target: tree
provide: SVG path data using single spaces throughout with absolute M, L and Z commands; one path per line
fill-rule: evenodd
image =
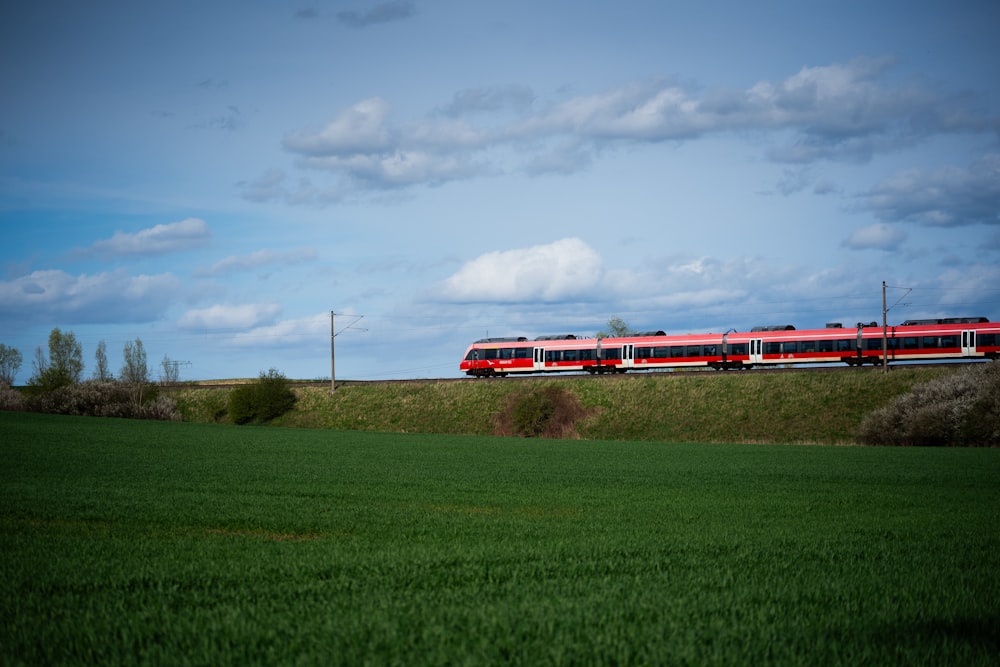
M 124 362 L 120 372 L 120 380 L 129 387 L 130 400 L 137 415 L 143 402 L 143 393 L 149 382 L 150 370 L 147 364 L 147 356 L 141 340 L 137 338 L 134 343 L 130 341 L 125 344 L 123 352 Z
M 29 382 L 34 383 L 39 382 L 43 377 L 48 368 L 48 361 L 43 349 L 41 346 L 37 345 L 32 363 L 32 375 Z
M 615 316 L 608 320 L 607 325 L 608 331 L 600 331 L 594 336 L 597 338 L 605 338 L 607 337 L 616 338 L 632 336 L 636 333 L 626 324 L 622 318 Z
M 22 364 L 23 359 L 19 350 L 0 343 L 0 385 L 13 386 L 15 378 Z
M 107 381 L 112 379 L 108 364 L 106 344 L 102 339 L 98 344 L 95 354 L 95 361 L 96 367 L 94 373 L 94 379 L 101 381 Z
M 166 354 L 161 362 L 161 367 L 160 380 L 161 384 L 176 384 L 179 379 L 179 366 L 178 362 L 171 360 Z
M 49 366 L 47 372 L 53 375 L 53 379 L 59 384 L 74 384 L 79 383 L 84 366 L 82 355 L 82 347 L 72 332 L 63 333 L 59 328 L 54 328 L 49 334 Z
M 49 356 L 47 360 L 41 347 L 37 347 L 33 366 L 34 373 L 28 384 L 34 389 L 46 393 L 62 387 L 79 383 L 84 366 L 82 358 L 82 348 L 72 332 L 63 333 L 59 328 L 54 328 L 49 335 Z

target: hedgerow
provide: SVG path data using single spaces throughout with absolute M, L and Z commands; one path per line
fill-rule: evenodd
M 135 386 L 113 380 L 91 380 L 73 384 L 68 384 L 42 392 L 36 387 L 26 393 L 24 406 L 28 411 L 56 414 L 166 420 L 180 420 L 174 400 L 160 394 L 154 385 L 148 385 L 140 395 L 142 400 L 138 400 Z
M 890 404 L 871 413 L 863 421 L 859 430 L 859 438 L 864 444 L 908 446 L 1000 446 L 1000 360 L 987 363 L 974 365 L 967 369 L 917 386 L 908 394 L 899 397 Z

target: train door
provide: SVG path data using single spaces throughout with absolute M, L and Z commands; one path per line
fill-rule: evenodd
M 757 338 L 755 339 L 750 339 L 749 344 L 749 364 L 758 364 L 763 362 L 762 345 L 762 339 Z
M 976 356 L 976 330 L 968 330 L 962 332 L 962 355 L 967 357 Z
M 634 344 L 623 344 L 621 350 L 622 359 L 621 368 L 624 369 L 634 367 Z
M 535 347 L 533 350 L 533 368 L 537 371 L 541 371 L 545 369 L 545 361 L 544 357 L 545 353 L 545 348 L 539 347 Z

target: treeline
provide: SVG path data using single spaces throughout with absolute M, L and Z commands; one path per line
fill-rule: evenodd
M 23 356 L 19 350 L 0 343 L 0 410 L 20 410 L 64 414 L 172 420 L 180 420 L 180 415 L 173 400 L 159 392 L 159 386 L 151 378 L 152 373 L 142 341 L 138 338 L 124 344 L 122 364 L 117 375 L 111 373 L 105 341 L 99 341 L 95 354 L 95 367 L 91 377 L 85 380 L 82 347 L 73 333 L 54 328 L 49 334 L 47 356 L 41 346 L 37 347 L 32 362 L 32 375 L 22 390 L 13 389 L 14 381 L 23 363 Z M 165 356 L 159 382 L 172 383 L 177 382 L 177 365 Z

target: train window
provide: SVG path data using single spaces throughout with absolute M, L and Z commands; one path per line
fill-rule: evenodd
M 781 342 L 765 342 L 764 345 L 764 354 L 781 354 Z
M 748 355 L 748 343 L 734 343 L 729 345 L 729 354 L 736 355 Z
M 716 356 L 717 354 L 715 345 L 706 345 L 703 349 L 704 356 Z
M 920 348 L 919 347 L 918 337 L 903 337 L 902 340 L 902 349 L 907 350 L 916 349 Z
M 585 349 L 579 351 L 579 360 L 583 361 L 587 361 L 594 360 L 595 356 L 596 350 L 592 349 Z
M 935 337 L 921 337 L 921 348 L 935 348 L 939 347 L 938 343 L 938 339 Z
M 994 346 L 998 344 L 998 338 L 1000 338 L 997 334 L 981 333 L 977 335 L 977 342 L 979 346 Z
M 609 349 L 603 349 L 603 358 L 606 360 L 621 360 L 621 348 L 613 348 Z
M 478 359 L 478 350 L 473 349 L 469 351 L 465 359 L 466 361 L 470 361 Z
M 526 359 L 531 358 L 531 349 L 526 347 L 514 348 L 514 354 L 513 358 L 518 359 Z
M 671 354 L 669 355 L 673 358 L 679 358 L 685 356 L 685 346 L 672 346 L 670 349 Z
M 837 345 L 837 352 L 852 352 L 856 350 L 856 343 L 854 339 L 844 339 L 836 341 Z
M 942 336 L 940 340 L 940 345 L 945 348 L 960 347 L 958 335 L 952 335 L 950 336 Z
M 666 358 L 670 356 L 670 348 L 666 346 L 660 346 L 654 348 L 653 353 L 654 358 Z
M 501 348 L 499 351 L 499 359 L 512 359 L 512 348 Z
M 789 341 L 782 344 L 782 352 L 785 354 L 794 354 L 798 352 L 799 346 L 798 342 L 793 341 Z
M 816 342 L 816 352 L 830 352 L 834 351 L 835 342 L 832 340 L 820 340 Z
M 484 359 L 489 360 L 494 360 L 498 358 L 498 351 L 496 348 L 484 349 Z
M 690 345 L 686 347 L 685 352 L 685 356 L 690 357 L 695 357 L 702 356 L 702 345 Z
M 636 347 L 634 354 L 635 358 L 643 359 L 647 359 L 652 357 L 652 348 L 648 347 Z

